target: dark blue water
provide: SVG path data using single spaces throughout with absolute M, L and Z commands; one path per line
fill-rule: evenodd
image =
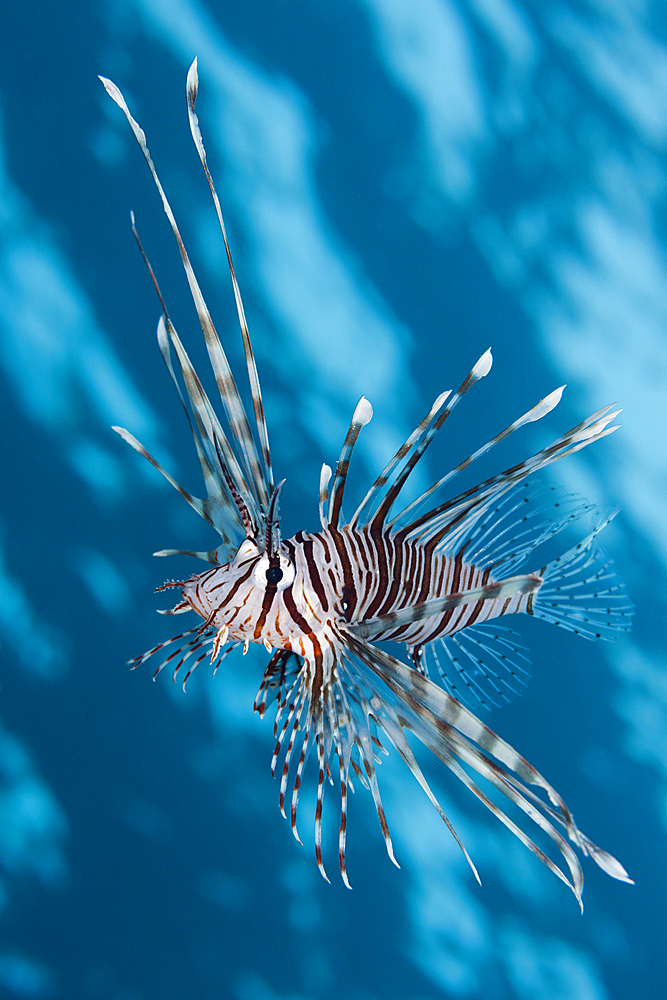
M 0 219 L 1 502 L 0 511 L 0 992 L 9 997 L 117 1000 L 330 1000 L 429 1000 L 443 995 L 484 1000 L 625 1000 L 664 993 L 667 666 L 664 661 L 667 344 L 666 226 L 667 26 L 660 4 L 514 3 L 506 0 L 208 4 L 158 0 L 56 5 L 29 1 L 2 9 Z M 587 862 L 584 917 L 571 894 L 434 761 L 427 773 L 480 870 L 482 889 L 419 788 L 390 757 L 380 776 L 401 872 L 388 862 L 369 795 L 360 788 L 350 805 L 348 865 L 353 893 L 335 877 L 337 820 L 333 803 L 324 846 L 333 884 L 324 883 L 314 866 L 310 806 L 303 804 L 300 848 L 277 810 L 278 787 L 269 774 L 273 724 L 251 712 L 266 655 L 231 656 L 213 682 L 202 667 L 183 693 L 163 675 L 152 685 L 148 666 L 130 674 L 124 662 L 180 629 L 154 612 L 168 603 L 152 589 L 193 569 L 186 560 L 156 561 L 150 553 L 166 547 L 207 548 L 215 543 L 195 514 L 108 427 L 126 425 L 190 490 L 202 492 L 193 443 L 154 340 L 159 307 L 128 227 L 131 207 L 177 326 L 201 372 L 207 368 L 178 255 L 139 150 L 95 76 L 100 72 L 118 82 L 144 128 L 232 364 L 242 372 L 234 308 L 216 222 L 186 123 L 184 77 L 192 57 L 200 57 L 200 117 L 223 205 L 262 377 L 286 533 L 316 527 L 319 466 L 335 459 L 354 405 L 362 392 L 372 400 L 376 417 L 364 433 L 350 487 L 360 492 L 440 391 L 457 386 L 478 356 L 492 344 L 495 368 L 460 407 L 429 467 L 448 469 L 556 386 L 568 382 L 562 406 L 541 425 L 530 427 L 488 467 L 494 471 L 520 459 L 615 398 L 624 408 L 622 431 L 557 468 L 558 482 L 622 513 L 604 534 L 638 605 L 633 635 L 603 648 L 531 620 L 519 625 L 533 655 L 534 676 L 523 698 L 486 720 L 559 788 L 586 834 L 619 857 L 638 884 L 623 886 Z

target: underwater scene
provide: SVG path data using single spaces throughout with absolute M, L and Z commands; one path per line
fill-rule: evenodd
M 664 942 L 667 926 L 667 659 L 664 624 L 667 600 L 667 14 L 658 0 L 349 0 L 287 3 L 282 0 L 100 0 L 66 5 L 28 1 L 0 10 L 0 449 L 0 997 L 64 1000 L 608 1000 L 660 996 L 667 988 Z M 584 447 L 587 428 L 564 444 L 565 460 L 541 469 L 534 507 L 548 494 L 579 520 L 523 563 L 474 527 L 462 536 L 465 545 L 508 568 L 502 598 L 531 610 L 535 572 L 604 524 L 600 542 L 634 604 L 633 628 L 626 590 L 599 642 L 556 626 L 557 611 L 514 615 L 490 653 L 483 624 L 440 653 L 446 668 L 474 686 L 478 653 L 494 679 L 462 700 L 481 723 L 480 751 L 459 747 L 470 776 L 492 772 L 486 754 L 507 743 L 558 791 L 579 828 L 608 854 L 583 857 L 583 915 L 574 895 L 499 818 L 501 809 L 576 883 L 576 873 L 525 805 L 514 808 L 500 782 L 485 804 L 421 743 L 417 728 L 373 698 L 368 742 L 351 754 L 343 880 L 340 876 L 341 783 L 335 751 L 328 776 L 318 744 L 303 768 L 296 843 L 289 819 L 299 742 L 280 816 L 285 741 L 272 778 L 276 685 L 261 682 L 274 647 L 260 636 L 210 667 L 210 644 L 182 690 L 184 675 L 200 653 L 199 619 L 155 614 L 179 603 L 181 590 L 154 590 L 208 569 L 186 553 L 210 554 L 221 538 L 148 462 L 110 429 L 124 427 L 189 494 L 206 497 L 201 464 L 165 359 L 161 305 L 133 233 L 130 213 L 179 338 L 222 422 L 225 415 L 176 243 L 137 140 L 97 76 L 114 81 L 142 129 L 246 409 L 254 411 L 224 241 L 188 122 L 186 75 L 197 57 L 197 113 L 229 240 L 259 375 L 276 485 L 285 480 L 263 529 L 269 564 L 263 583 L 280 586 L 273 541 L 320 529 L 342 495 L 336 469 L 354 410 L 363 424 L 345 482 L 346 519 L 443 391 L 456 392 L 480 358 L 473 384 L 409 476 L 399 510 L 495 437 L 503 438 L 451 487 L 451 498 L 516 467 L 609 404 L 621 429 Z M 357 625 L 343 626 L 357 655 L 368 637 L 386 652 L 363 676 L 403 660 L 414 717 L 454 711 L 446 695 L 426 697 L 418 648 L 381 641 L 389 619 Z M 177 656 L 151 681 L 170 648 L 130 668 L 127 663 L 181 633 L 194 652 L 172 685 Z M 235 502 L 239 541 L 254 515 L 234 473 L 220 491 Z M 505 440 L 501 432 L 545 398 L 550 401 Z M 494 678 L 501 651 L 511 651 L 512 681 Z M 324 502 L 322 463 L 334 468 L 332 495 Z M 499 538 L 512 520 L 506 504 L 496 516 Z M 422 772 L 447 821 L 414 778 Z M 386 857 L 384 816 L 397 866 Z

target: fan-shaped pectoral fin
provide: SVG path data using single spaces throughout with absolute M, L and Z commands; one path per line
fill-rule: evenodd
M 447 765 L 507 828 L 555 874 L 570 886 L 580 904 L 583 887 L 583 874 L 577 857 L 569 844 L 568 839 L 593 858 L 612 877 L 630 881 L 624 868 L 606 852 L 596 847 L 579 831 L 569 810 L 554 788 L 520 754 L 488 728 L 471 712 L 428 679 L 382 650 L 355 637 L 348 625 L 348 650 L 362 666 L 367 680 L 376 690 L 372 705 L 377 722 L 385 731 L 409 765 L 409 760 L 402 752 L 405 748 L 396 730 L 397 726 L 410 731 Z M 471 768 L 498 790 L 546 834 L 557 847 L 569 870 L 570 878 L 532 840 L 527 833 L 478 787 L 465 769 Z M 554 824 L 564 828 L 569 839 L 562 835 Z

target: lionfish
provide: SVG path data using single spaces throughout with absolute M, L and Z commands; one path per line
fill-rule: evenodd
M 355 777 L 371 793 L 390 859 L 396 863 L 376 774 L 384 738 L 402 757 L 460 847 L 478 881 L 477 870 L 423 774 L 405 732 L 413 734 L 446 764 L 472 793 L 581 900 L 584 874 L 568 839 L 612 877 L 631 883 L 623 865 L 581 833 L 563 799 L 541 774 L 475 715 L 471 708 L 508 701 L 528 679 L 527 650 L 496 619 L 519 612 L 541 618 L 588 639 L 609 638 L 628 627 L 633 608 L 612 561 L 597 547 L 597 536 L 611 518 L 597 514 L 588 535 L 563 554 L 530 572 L 520 572 L 539 546 L 594 509 L 592 505 L 533 480 L 538 471 L 610 434 L 618 411 L 605 406 L 528 459 L 448 499 L 442 487 L 518 429 L 547 415 L 560 402 L 562 387 L 552 392 L 400 510 L 404 484 L 460 400 L 492 367 L 490 350 L 479 359 L 456 392 L 443 392 L 371 486 L 348 522 L 342 515 L 349 461 L 360 431 L 371 420 L 372 407 L 363 396 L 356 407 L 335 469 L 322 465 L 319 489 L 320 530 L 281 538 L 277 502 L 284 480 L 275 486 L 260 384 L 219 200 L 210 174 L 195 107 L 199 84 L 196 58 L 188 72 L 186 90 L 190 129 L 210 189 L 223 238 L 241 330 L 253 404 L 255 436 L 141 129 L 115 83 L 100 77 L 108 93 L 124 113 L 143 152 L 177 243 L 230 430 L 225 432 L 172 323 L 133 223 L 133 229 L 163 306 L 157 332 L 159 348 L 188 417 L 206 486 L 207 499 L 199 499 L 181 487 L 131 433 L 117 426 L 113 429 L 151 464 L 218 533 L 221 543 L 209 552 L 161 551 L 155 555 L 189 554 L 210 563 L 208 570 L 158 588 L 181 587 L 181 600 L 164 615 L 194 611 L 204 622 L 130 661 L 135 668 L 172 643 L 180 644 L 158 667 L 154 676 L 175 660 L 174 680 L 187 663 L 186 679 L 207 656 L 216 669 L 230 650 L 260 642 L 271 655 L 253 707 L 262 717 L 272 701 L 277 703 L 272 774 L 282 758 L 279 805 L 284 816 L 291 788 L 291 827 L 298 842 L 297 811 L 305 764 L 314 749 L 318 768 L 314 829 L 317 865 L 326 880 L 321 844 L 324 783 L 340 782 L 339 866 L 346 886 L 347 796 Z M 472 778 L 476 771 L 556 844 L 569 871 L 569 878 Z M 376 643 L 387 640 L 406 645 L 406 663 Z M 189 411 L 172 363 L 173 346 L 190 404 Z

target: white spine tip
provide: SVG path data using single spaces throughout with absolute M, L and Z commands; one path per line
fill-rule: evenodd
M 439 411 L 451 394 L 451 390 L 446 390 L 438 396 L 434 402 L 432 409 L 432 413 Z
M 544 398 L 542 402 L 544 406 L 549 408 L 545 412 L 554 408 L 560 402 L 565 386 L 565 384 L 555 390 Z
M 635 884 L 619 861 L 607 852 L 601 849 L 597 848 L 590 853 L 594 861 L 609 875 L 614 878 L 629 884 Z
M 157 339 L 159 347 L 163 357 L 168 356 L 170 352 L 168 330 L 163 315 L 161 315 L 158 321 L 157 330 Z
M 542 399 L 526 416 L 526 422 L 533 422 L 542 418 L 557 406 L 561 399 L 565 386 L 561 386 Z
M 322 466 L 320 474 L 320 494 L 327 492 L 328 485 L 332 475 L 332 470 L 330 466 L 325 463 Z
M 355 409 L 353 416 L 353 423 L 363 426 L 369 423 L 373 415 L 373 410 L 371 404 L 366 398 L 362 396 Z
M 102 76 L 98 76 L 108 94 L 122 110 L 126 111 L 127 106 L 120 90 L 115 83 L 108 78 Z
M 486 376 L 489 372 L 493 363 L 493 359 L 490 347 L 479 359 L 471 371 L 471 377 L 475 379 L 480 379 Z
M 116 94 L 121 94 L 117 87 L 110 79 L 105 77 L 101 75 L 98 75 L 99 80 L 101 81 L 107 92 L 115 101 L 116 99 Z
M 197 96 L 199 84 L 197 65 L 197 58 L 195 57 L 188 71 L 186 85 L 186 93 L 188 102 L 191 107 L 193 107 Z

